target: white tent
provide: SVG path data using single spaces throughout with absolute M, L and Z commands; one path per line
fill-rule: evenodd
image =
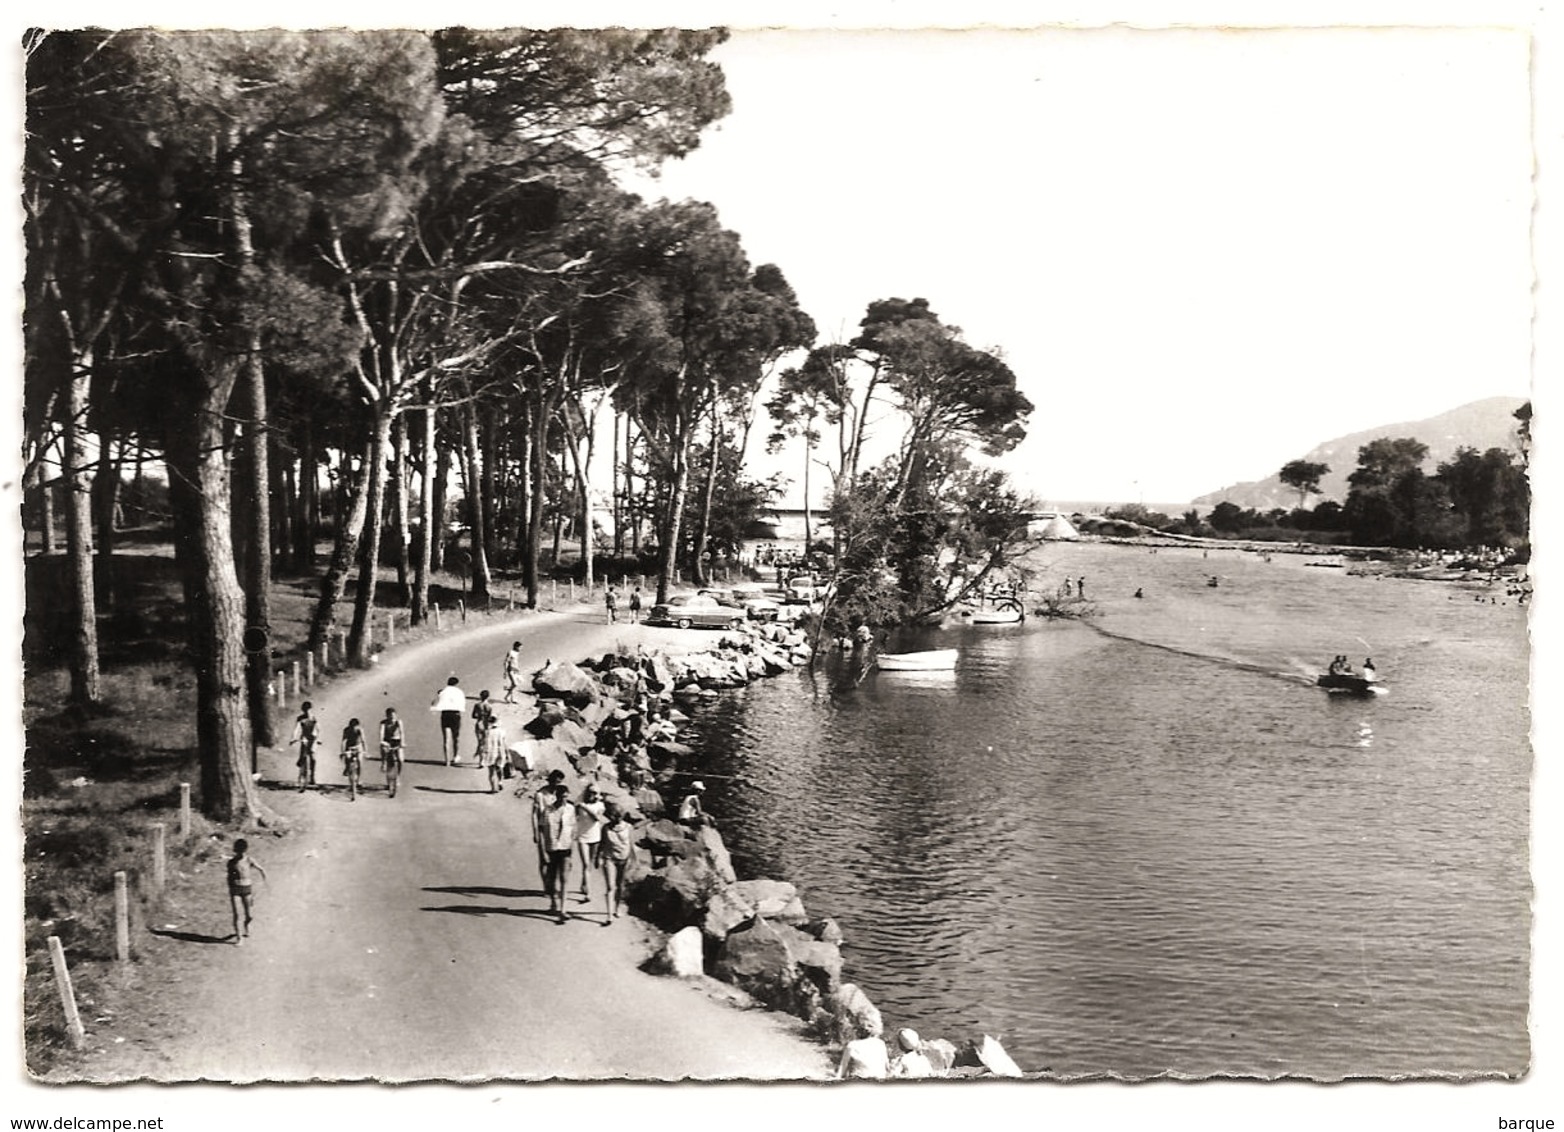
M 1065 541 L 1072 541 L 1080 539 L 1080 534 L 1066 516 L 1060 512 L 1036 514 L 1029 525 L 1029 532 L 1032 536 L 1046 540 Z

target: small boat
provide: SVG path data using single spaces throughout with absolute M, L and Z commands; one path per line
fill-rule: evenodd
M 971 614 L 971 623 L 975 625 L 993 625 L 1014 624 L 1022 621 L 1024 614 L 1020 608 L 1011 608 L 974 610 Z
M 876 657 L 875 664 L 881 671 L 949 671 L 955 668 L 958 650 L 954 648 L 895 654 L 887 654 L 883 653 Z
M 1373 693 L 1381 686 L 1377 678 L 1349 673 L 1326 673 L 1317 676 L 1317 686 L 1330 691 L 1351 693 L 1360 695 Z

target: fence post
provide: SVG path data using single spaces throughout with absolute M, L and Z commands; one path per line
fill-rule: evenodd
M 340 664 L 345 668 L 348 662 L 347 635 L 346 630 L 339 630 L 338 635 L 338 646 L 340 657 Z
M 568 601 L 572 604 L 574 604 L 576 600 L 575 593 L 575 586 L 573 578 L 567 579 L 568 593 Z
M 306 654 L 306 682 L 308 687 L 312 687 L 316 684 L 315 663 L 315 655 L 312 651 Z
M 166 827 L 164 823 L 152 823 L 152 877 L 154 890 L 160 893 L 164 890 L 166 879 Z
M 291 668 L 292 694 L 296 697 L 300 694 L 301 687 L 300 682 L 300 665 L 298 660 L 293 660 Z
M 467 610 L 465 600 L 459 600 L 458 605 L 460 620 L 465 623 L 467 615 Z
M 435 626 L 437 632 L 442 629 L 442 613 L 440 604 L 434 604 Z
M 386 644 L 388 649 L 395 644 L 395 611 L 388 611 L 386 623 Z
M 189 837 L 191 830 L 191 784 L 183 781 L 180 785 L 180 836 L 182 840 Z
M 287 675 L 286 670 L 278 669 L 275 674 L 275 682 L 277 690 L 277 698 L 278 706 L 285 708 L 288 704 L 288 698 Z
M 557 607 L 558 602 L 557 593 L 557 579 L 550 578 L 550 603 L 551 607 Z
M 117 871 L 113 874 L 114 888 L 116 959 L 121 962 L 128 962 L 130 957 L 128 890 L 127 874 L 123 871 Z
M 81 1022 L 62 945 L 57 936 L 49 936 L 47 941 L 53 966 L 54 973 L 66 1019 L 67 1031 L 73 1047 L 80 1049 L 85 1043 L 85 1032 Z
M 320 669 L 323 676 L 330 670 L 330 641 L 329 636 L 320 644 Z

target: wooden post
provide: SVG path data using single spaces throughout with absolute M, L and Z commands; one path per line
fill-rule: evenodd
M 166 826 L 162 823 L 152 823 L 152 877 L 154 891 L 161 893 L 165 889 L 166 879 Z
M 275 682 L 277 690 L 277 700 L 279 707 L 286 707 L 288 703 L 287 670 L 278 669 L 275 675 Z
M 284 702 L 283 689 L 279 681 L 274 678 L 272 683 L 273 697 L 278 707 L 281 708 Z
M 320 644 L 320 669 L 323 676 L 330 670 L 330 642 L 328 637 Z
M 306 682 L 308 687 L 312 687 L 316 684 L 315 661 L 315 656 L 313 652 L 309 652 L 306 656 Z
M 121 962 L 128 962 L 130 957 L 129 911 L 127 874 L 123 871 L 117 871 L 113 874 L 114 884 L 116 959 Z
M 386 623 L 386 639 L 387 649 L 395 645 L 395 615 L 394 611 L 388 611 Z
M 292 694 L 295 697 L 299 696 L 301 690 L 300 677 L 300 664 L 298 660 L 293 660 L 291 668 Z
M 568 593 L 568 601 L 572 604 L 576 602 L 575 587 L 573 578 L 567 579 Z
M 191 784 L 183 781 L 180 785 L 180 836 L 182 840 L 189 837 L 191 830 Z
M 338 635 L 338 643 L 339 659 L 342 666 L 346 668 L 348 661 L 347 638 L 346 630 L 339 630 Z
M 467 610 L 464 600 L 459 600 L 458 604 L 460 620 L 465 623 L 467 616 Z
M 72 1046 L 78 1049 L 85 1045 L 85 1032 L 81 1022 L 62 945 L 57 936 L 49 936 L 47 942 L 66 1020 L 67 1030 Z
M 440 606 L 437 602 L 434 606 L 435 623 L 436 631 L 442 630 L 442 615 Z
M 550 585 L 551 589 L 550 594 L 550 603 L 551 607 L 557 607 L 558 602 L 557 593 L 557 579 L 550 578 Z

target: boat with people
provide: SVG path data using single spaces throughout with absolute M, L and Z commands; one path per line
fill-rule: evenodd
M 1376 692 L 1382 687 L 1371 658 L 1366 659 L 1361 672 L 1355 671 L 1344 657 L 1339 655 L 1331 662 L 1326 672 L 1317 676 L 1316 685 L 1329 691 L 1342 692 L 1362 695 Z
M 921 672 L 954 670 L 959 650 L 952 648 L 894 654 L 881 653 L 875 659 L 875 666 L 883 671 L 906 671 Z

